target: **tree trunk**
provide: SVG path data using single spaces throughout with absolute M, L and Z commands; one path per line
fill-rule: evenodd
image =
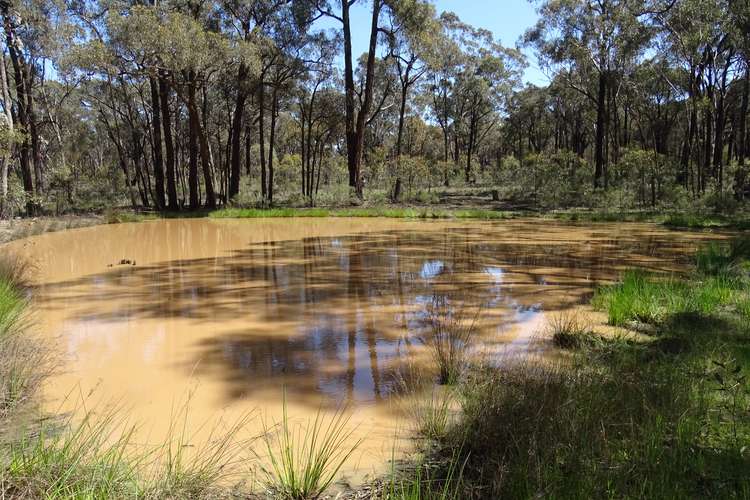
M 401 177 L 401 157 L 402 151 L 403 131 L 404 127 L 406 106 L 407 102 L 408 84 L 404 84 L 402 87 L 399 112 L 399 118 L 396 149 L 397 173 L 396 179 L 393 191 L 393 200 L 397 202 L 399 201 L 401 193 L 402 182 Z M 405 77 L 407 82 L 409 77 L 408 69 Z
M 188 89 L 188 111 L 189 133 L 189 144 L 188 148 L 189 152 L 188 185 L 189 187 L 189 205 L 191 210 L 198 210 L 200 203 L 198 192 L 198 134 L 197 129 L 200 125 L 198 115 L 194 105 L 195 99 L 195 88 L 191 77 Z
M 247 70 L 244 64 L 240 64 L 238 75 L 238 87 L 236 100 L 232 120 L 230 162 L 230 174 L 228 199 L 231 200 L 239 194 L 241 172 L 240 163 L 241 138 L 244 111 L 246 99 L 246 93 L 244 89 L 244 81 L 247 76 Z
M 159 74 L 159 92 L 160 96 L 159 100 L 161 108 L 161 117 L 165 149 L 166 169 L 166 181 L 168 209 L 174 211 L 179 210 L 179 205 L 176 184 L 176 164 L 172 134 L 171 120 L 171 116 L 169 104 L 169 89 L 165 75 Z
M 355 120 L 355 90 L 353 74 L 352 46 L 349 10 L 350 6 L 350 0 L 341 0 L 344 38 L 345 82 L 346 132 L 347 152 L 347 161 L 349 173 L 349 185 L 359 199 L 363 199 L 363 188 L 361 176 L 361 163 L 363 154 L 365 130 L 367 125 L 367 119 L 372 103 L 374 84 L 374 75 L 377 41 L 379 16 L 382 5 L 381 0 L 373 0 L 372 15 L 364 88 L 364 99 Z
M 274 157 L 275 135 L 276 120 L 278 112 L 278 98 L 277 89 L 275 86 L 272 95 L 270 132 L 269 142 L 268 163 L 268 188 L 267 190 L 269 206 L 273 204 L 274 180 L 274 170 L 273 163 Z
M 267 178 L 265 148 L 265 91 L 263 79 L 263 75 L 261 75 L 261 81 L 259 85 L 259 137 L 260 155 L 261 177 L 261 198 L 264 204 L 267 200 Z
M 21 131 L 25 133 L 24 138 L 19 151 L 22 182 L 27 198 L 27 212 L 33 215 L 35 208 L 33 201 L 34 187 L 30 154 L 29 125 L 29 117 L 27 113 L 27 106 L 28 100 L 26 96 L 31 89 L 27 89 L 27 81 L 26 76 L 28 69 L 23 58 L 22 48 L 20 40 L 16 37 L 14 25 L 8 12 L 8 5 L 6 4 L 3 9 L 4 25 L 6 36 L 6 42 L 9 54 L 14 71 L 16 90 L 18 120 Z
M 205 207 L 211 209 L 217 208 L 216 197 L 213 184 L 212 171 L 212 164 L 211 153 L 205 129 L 200 120 L 197 108 L 192 108 L 192 111 L 195 115 L 195 120 L 197 124 L 197 131 L 199 143 L 202 169 L 204 178 L 205 196 Z
M 740 113 L 738 149 L 738 161 L 740 168 L 744 168 L 744 164 L 748 154 L 747 133 L 747 126 L 748 104 L 750 93 L 750 60 L 745 61 L 745 74 L 744 78 Z
M 0 50 L 0 87 L 2 91 L 5 125 L 8 132 L 8 137 L 0 167 L 0 219 L 6 215 L 7 208 L 8 178 L 9 167 L 12 160 L 14 127 L 11 109 L 12 103 L 8 86 L 8 81 L 6 72 L 4 52 Z
M 161 108 L 159 92 L 157 81 L 154 77 L 149 77 L 149 81 L 151 94 L 152 119 L 153 141 L 154 176 L 155 180 L 155 195 L 154 197 L 156 205 L 159 210 L 165 210 L 166 204 L 164 186 L 164 171 L 162 153 L 162 141 Z
M 598 188 L 602 187 L 602 183 L 604 172 L 604 152 L 605 130 L 605 111 L 607 85 L 606 76 L 603 69 L 599 72 L 598 87 L 597 109 L 596 128 L 595 161 L 594 187 Z

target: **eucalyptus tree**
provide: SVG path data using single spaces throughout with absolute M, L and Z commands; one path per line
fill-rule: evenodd
M 57 0 L 1 0 L 0 5 L 0 16 L 2 20 L 5 42 L 12 69 L 11 75 L 4 74 L 3 95 L 7 131 L 6 135 L 14 140 L 20 139 L 18 149 L 22 182 L 27 198 L 27 210 L 32 213 L 36 208 L 35 195 L 42 196 L 44 189 L 44 173 L 42 147 L 44 141 L 40 133 L 40 121 L 37 111 L 38 104 L 35 90 L 40 84 L 44 62 L 55 56 L 56 51 L 62 49 L 69 38 L 64 5 Z M 11 159 L 9 149 L 1 176 L 3 200 L 7 194 L 7 164 Z M 13 93 L 5 84 L 11 80 Z
M 366 130 L 371 118 L 370 114 L 373 107 L 373 99 L 375 84 L 375 69 L 380 32 L 385 30 L 383 19 L 385 13 L 389 8 L 389 3 L 385 0 L 372 0 L 368 38 L 368 48 L 365 54 L 363 85 L 360 93 L 355 85 L 355 61 L 352 50 L 351 8 L 359 3 L 365 3 L 361 0 L 333 0 L 333 5 L 327 0 L 317 0 L 316 8 L 320 15 L 336 20 L 341 24 L 343 40 L 345 112 L 347 162 L 350 188 L 359 200 L 364 197 L 361 167 L 363 156 Z
M 607 187 L 607 159 L 605 147 L 610 116 L 615 110 L 608 108 L 608 94 L 614 86 L 617 73 L 641 55 L 651 34 L 647 25 L 641 23 L 637 15 L 637 7 L 643 3 L 632 0 L 544 0 L 539 7 L 539 22 L 524 35 L 525 43 L 535 47 L 543 66 L 554 73 L 562 75 L 570 86 L 590 100 L 596 111 L 595 151 L 594 156 L 595 169 L 594 182 L 595 187 Z
M 200 5 L 188 3 L 185 12 L 167 7 L 133 7 L 126 13 L 110 13 L 108 24 L 110 38 L 123 59 L 137 60 L 139 65 L 148 69 L 152 77 L 161 70 L 161 76 L 186 107 L 189 127 L 189 162 L 188 179 L 190 208 L 195 209 L 199 207 L 198 165 L 199 159 L 202 172 L 206 207 L 212 208 L 217 205 L 213 176 L 213 167 L 208 135 L 204 123 L 206 106 L 199 101 L 199 91 L 204 90 L 203 97 L 205 101 L 205 89 L 213 77 L 230 59 L 230 45 L 218 31 L 212 18 L 213 11 L 207 3 Z
M 404 0 L 394 3 L 389 13 L 390 27 L 387 33 L 391 59 L 397 68 L 400 87 L 400 99 L 397 136 L 395 149 L 396 167 L 397 172 L 401 169 L 399 165 L 401 159 L 405 117 L 410 90 L 422 79 L 437 56 L 437 50 L 440 44 L 441 26 L 437 19 L 434 7 L 425 1 L 417 0 Z M 401 192 L 401 177 L 397 174 L 391 197 L 398 202 Z
M 343 100 L 336 87 L 334 61 L 340 42 L 339 37 L 331 37 L 320 31 L 308 44 L 304 56 L 307 61 L 306 70 L 299 80 L 297 91 L 297 106 L 296 119 L 300 129 L 301 193 L 312 206 L 319 187 L 321 167 L 326 145 L 336 131 L 341 120 Z

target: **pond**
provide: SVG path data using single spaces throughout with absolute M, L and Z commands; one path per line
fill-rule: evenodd
M 34 323 L 58 354 L 57 369 L 44 386 L 44 402 L 50 411 L 80 410 L 83 406 L 118 404 L 129 412 L 144 442 L 157 441 L 165 434 L 178 408 L 187 407 L 189 434 L 198 441 L 215 424 L 250 412 L 278 422 L 284 397 L 291 417 L 300 421 L 345 405 L 356 428 L 352 439 L 365 439 L 345 471 L 352 482 L 382 471 L 410 429 L 409 414 L 398 396 L 404 365 L 430 371 L 432 360 L 424 348 L 425 312 L 436 298 L 447 298 L 449 305 L 477 310 L 479 350 L 492 356 L 516 355 L 549 347 L 532 339 L 542 330 L 545 316 L 586 302 L 597 284 L 615 280 L 623 270 L 635 267 L 661 273 L 680 272 L 690 263 L 693 250 L 707 235 L 674 231 L 647 224 L 574 224 L 535 219 L 487 222 L 314 218 L 237 220 L 183 219 L 103 226 L 46 234 L 11 243 L 4 247 L 31 260 L 35 266 Z M 252 419 L 248 433 L 261 433 L 261 419 Z

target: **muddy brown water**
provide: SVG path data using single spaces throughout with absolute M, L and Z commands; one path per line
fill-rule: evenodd
M 436 297 L 447 296 L 452 304 L 482 308 L 479 325 L 481 350 L 494 356 L 515 355 L 546 348 L 531 338 L 542 329 L 545 316 L 586 302 L 597 284 L 613 280 L 624 270 L 636 267 L 659 273 L 681 272 L 692 260 L 693 251 L 708 235 L 669 230 L 648 224 L 571 224 L 535 219 L 492 222 L 338 219 L 168 220 L 94 227 L 36 236 L 4 245 L 3 250 L 21 255 L 35 264 L 34 320 L 40 332 L 60 354 L 60 367 L 44 386 L 45 406 L 51 411 L 80 411 L 81 406 L 115 403 L 127 408 L 131 419 L 140 423 L 139 440 L 157 442 L 167 431 L 176 409 L 187 403 L 190 434 L 197 442 L 213 424 L 253 411 L 271 421 L 280 419 L 284 392 L 290 417 L 302 423 L 319 411 L 330 415 L 338 405 L 346 404 L 355 430 L 353 438 L 365 440 L 343 471 L 354 483 L 384 470 L 394 451 L 409 446 L 397 440 L 410 433 L 409 413 L 396 395 L 404 365 L 430 370 L 431 359 L 423 345 L 426 306 Z M 248 423 L 251 436 L 262 432 L 261 418 Z

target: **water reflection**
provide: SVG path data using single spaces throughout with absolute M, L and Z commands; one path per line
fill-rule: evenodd
M 220 394 L 221 405 L 253 397 L 271 387 L 285 387 L 296 401 L 318 402 L 320 394 L 358 404 L 383 402 L 394 390 L 394 375 L 401 363 L 419 356 L 424 323 L 421 313 L 437 296 L 453 297 L 482 309 L 480 328 L 484 345 L 528 345 L 528 331 L 536 326 L 545 312 L 567 308 L 588 298 L 595 284 L 615 277 L 624 269 L 636 266 L 659 272 L 677 271 L 699 237 L 637 225 L 589 227 L 524 221 L 467 224 L 387 221 L 255 221 L 223 222 L 186 220 L 103 227 L 36 238 L 30 253 L 39 260 L 42 277 L 37 294 L 50 331 L 66 340 L 78 377 L 109 378 L 126 385 L 141 377 L 159 378 L 168 370 L 177 378 L 200 377 L 211 382 Z M 121 259 L 133 259 L 137 266 L 116 266 Z

